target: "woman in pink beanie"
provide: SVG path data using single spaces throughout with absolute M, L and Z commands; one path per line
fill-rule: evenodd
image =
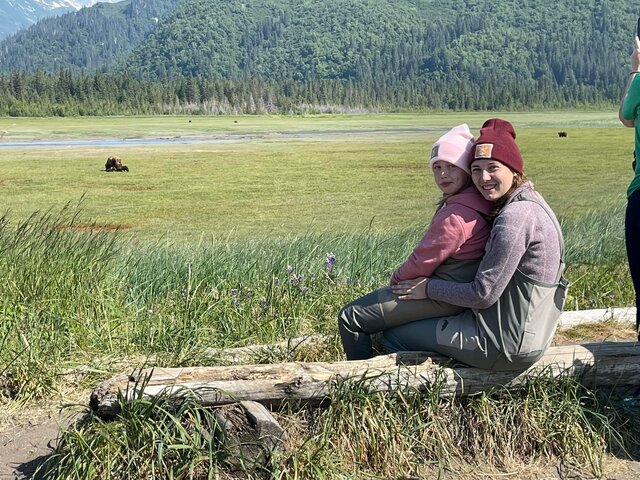
M 559 224 L 552 210 L 524 175 L 522 155 L 515 141 L 516 135 L 512 125 L 502 119 L 491 119 L 485 122 L 470 152 L 470 171 L 475 186 L 487 200 L 496 202 L 498 209 L 484 256 L 474 278 L 466 283 L 431 277 L 398 282 L 392 289 L 404 301 L 431 299 L 465 307 L 463 312 L 453 316 L 424 319 L 384 331 L 384 344 L 390 351 L 409 350 L 434 351 L 473 366 L 491 370 L 523 370 L 534 364 L 544 353 L 552 341 L 566 294 L 567 284 L 563 277 L 563 240 Z
M 402 301 L 392 292 L 391 287 L 401 281 L 425 276 L 463 282 L 470 281 L 475 275 L 490 232 L 490 225 L 487 219 L 494 206 L 492 202 L 485 200 L 471 182 L 469 160 L 473 137 L 467 125 L 463 124 L 453 128 L 435 142 L 432 148 L 429 162 L 436 184 L 443 195 L 429 227 L 420 242 L 404 263 L 393 272 L 389 286 L 379 289 L 351 302 L 341 310 L 338 317 L 341 339 L 348 360 L 370 358 L 373 354 L 371 334 L 423 318 L 450 315 L 461 312 L 464 308 L 435 300 Z

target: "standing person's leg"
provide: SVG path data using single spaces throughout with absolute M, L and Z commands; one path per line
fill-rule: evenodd
M 636 330 L 640 325 L 640 190 L 636 190 L 628 199 L 625 221 L 625 237 L 627 254 L 630 272 L 634 287 L 635 292 L 636 314 Z M 640 332 L 637 337 L 640 341 Z

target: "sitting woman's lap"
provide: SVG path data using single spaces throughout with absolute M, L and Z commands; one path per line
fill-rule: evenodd
M 494 369 L 504 356 L 494 348 L 492 344 L 479 332 L 476 320 L 471 310 L 466 310 L 458 315 L 420 320 L 388 329 L 383 332 L 383 343 L 385 351 L 389 352 L 404 351 L 429 351 L 438 353 L 475 367 L 487 369 Z

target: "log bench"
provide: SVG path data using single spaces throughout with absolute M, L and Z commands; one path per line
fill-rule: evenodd
M 142 369 L 118 375 L 97 386 L 91 394 L 90 407 L 101 417 L 112 417 L 118 413 L 118 395 L 122 394 L 127 401 L 137 398 L 151 398 L 161 395 L 179 396 L 184 393 L 195 394 L 204 406 L 219 406 L 242 401 L 254 401 L 267 406 L 277 406 L 289 400 L 317 404 L 327 399 L 332 384 L 345 379 L 366 379 L 372 389 L 384 391 L 405 387 L 425 389 L 437 382 L 443 382 L 442 394 L 463 396 L 481 392 L 499 385 L 514 387 L 520 385 L 532 375 L 573 376 L 587 386 L 619 386 L 640 385 L 640 345 L 636 342 L 598 342 L 550 347 L 540 361 L 524 372 L 491 372 L 455 363 L 449 359 L 427 352 L 400 352 L 361 361 L 319 362 L 294 362 L 274 364 L 176 368 L 162 368 Z

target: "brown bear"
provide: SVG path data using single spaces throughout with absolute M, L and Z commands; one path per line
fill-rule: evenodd
M 109 172 L 116 171 L 123 171 L 128 172 L 129 168 L 125 165 L 123 165 L 120 157 L 114 156 L 109 156 L 105 164 L 105 171 Z

